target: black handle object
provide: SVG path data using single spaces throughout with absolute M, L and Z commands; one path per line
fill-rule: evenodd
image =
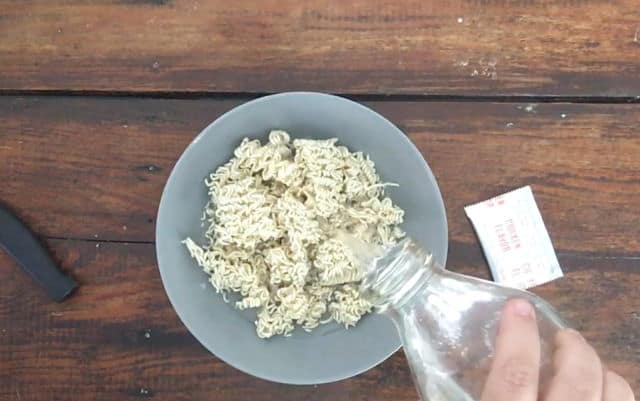
M 34 280 L 44 287 L 50 297 L 57 302 L 64 300 L 77 286 L 76 282 L 71 278 L 63 274 L 58 268 L 47 251 L 30 230 L 12 213 L 0 205 L 0 246 L 8 252 Z

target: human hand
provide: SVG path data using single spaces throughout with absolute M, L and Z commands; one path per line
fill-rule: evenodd
M 516 299 L 508 302 L 503 309 L 502 318 L 496 342 L 496 354 L 482 396 L 483 401 L 636 401 L 631 388 L 624 379 L 604 366 L 596 352 L 577 331 L 570 329 L 562 330 L 557 334 L 553 359 L 553 375 L 546 390 L 541 394 L 538 386 L 540 363 L 540 342 L 534 309 L 526 300 Z

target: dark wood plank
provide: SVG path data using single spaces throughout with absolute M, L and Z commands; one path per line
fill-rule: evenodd
M 44 401 L 73 399 L 81 401 L 153 398 L 157 400 L 223 400 L 227 401 L 324 400 L 347 401 L 368 400 L 413 401 L 417 398 L 404 357 L 401 352 L 381 365 L 353 379 L 322 386 L 289 386 L 270 383 L 243 374 L 209 354 L 186 330 L 173 311 L 163 291 L 156 265 L 153 244 L 94 243 L 86 241 L 52 240 L 49 244 L 61 265 L 81 282 L 79 291 L 62 304 L 54 304 L 4 255 L 0 255 L 0 399 L 8 401 Z M 560 253 L 560 259 L 567 277 L 535 290 L 560 308 L 597 348 L 608 365 L 628 378 L 636 393 L 640 393 L 640 298 L 632 296 L 640 283 L 638 260 L 633 258 L 600 259 L 581 255 Z M 451 247 L 450 265 L 456 270 L 482 276 L 487 274 L 479 247 L 454 241 Z
M 640 141 L 637 131 L 640 109 L 636 105 L 501 104 L 450 103 L 374 102 L 369 105 L 394 121 L 408 134 L 428 160 L 438 179 L 447 208 L 451 237 L 458 242 L 475 243 L 476 239 L 463 211 L 464 206 L 523 185 L 531 184 L 556 248 L 564 252 L 584 252 L 596 254 L 638 256 L 640 249 Z M 0 199 L 13 207 L 42 236 L 107 240 L 150 241 L 154 239 L 154 220 L 160 195 L 167 176 L 183 149 L 202 128 L 239 101 L 197 100 L 164 100 L 119 98 L 22 98 L 2 97 L 0 104 Z
M 183 148 L 204 125 L 239 102 L 235 101 L 72 98 L 2 97 L 0 107 L 0 199 L 14 208 L 44 237 L 73 237 L 85 240 L 48 240 L 58 260 L 82 285 L 78 293 L 64 304 L 52 304 L 5 255 L 0 255 L 0 400 L 60 400 L 64 399 L 95 400 L 152 398 L 162 400 L 247 400 L 305 399 L 366 400 L 374 398 L 413 401 L 417 398 L 402 354 L 355 379 L 318 387 L 293 387 L 263 382 L 236 371 L 210 355 L 186 331 L 167 302 L 156 270 L 153 246 L 153 220 L 163 182 Z M 446 200 L 451 231 L 449 268 L 487 278 L 488 272 L 479 248 L 461 207 L 523 184 L 532 184 L 547 225 L 557 247 L 566 277 L 535 290 L 558 306 L 600 351 L 609 366 L 627 377 L 637 393 L 640 389 L 640 298 L 632 296 L 640 282 L 637 206 L 639 202 L 640 139 L 635 133 L 640 110 L 634 106 L 375 102 L 368 104 L 393 120 L 411 137 L 432 165 Z M 141 241 L 146 243 L 113 243 L 101 241 Z
M 215 1 L 182 0 L 64 1 L 17 1 L 0 0 L 0 89 L 246 92 L 268 92 L 303 89 L 343 93 L 432 94 L 640 96 L 640 10 L 636 0 L 548 0 L 540 2 L 520 0 L 391 1 L 387 0 L 321 1 L 305 2 L 291 0 Z

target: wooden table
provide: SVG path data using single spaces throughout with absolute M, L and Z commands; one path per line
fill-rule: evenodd
M 82 284 L 77 293 L 60 305 L 50 302 L 4 253 L 0 255 L 0 400 L 127 400 L 131 399 L 244 401 L 299 400 L 417 400 L 403 353 L 351 380 L 320 386 L 286 386 L 255 379 L 231 368 L 207 352 L 186 330 L 171 308 L 160 282 L 154 251 L 154 224 L 158 203 L 165 180 L 183 149 L 204 126 L 232 107 L 263 94 L 291 90 L 312 90 L 342 94 L 368 105 L 396 123 L 420 148 L 437 176 L 445 200 L 450 229 L 449 269 L 488 278 L 488 268 L 462 206 L 530 183 L 567 277 L 533 290 L 558 306 L 597 348 L 609 366 L 624 375 L 640 395 L 640 141 L 640 9 L 636 0 L 589 1 L 583 0 L 321 1 L 274 0 L 236 1 L 175 0 L 23 1 L 0 0 L 0 201 L 11 206 L 49 246 L 62 267 Z

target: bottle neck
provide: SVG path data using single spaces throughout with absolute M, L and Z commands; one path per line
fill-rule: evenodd
M 430 279 L 439 269 L 431 254 L 418 246 L 411 239 L 405 239 L 396 245 L 386 250 L 379 256 L 373 258 L 369 261 L 366 274 L 361 284 L 361 294 L 370 301 L 379 312 L 384 312 L 390 309 L 399 309 L 408 302 L 418 293 L 422 292 L 429 284 Z

